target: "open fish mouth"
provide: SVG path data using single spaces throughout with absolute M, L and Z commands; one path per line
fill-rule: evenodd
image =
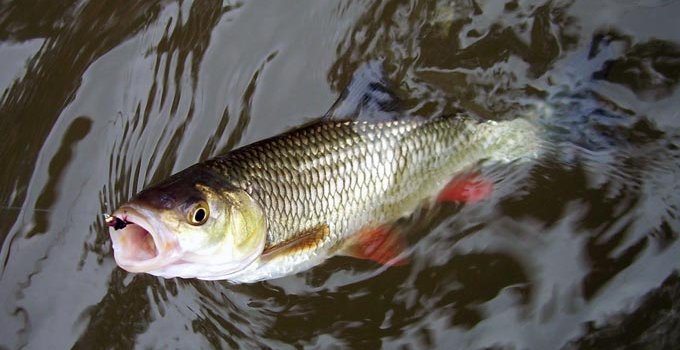
M 142 226 L 126 219 L 127 225 L 123 230 L 120 237 L 120 243 L 122 243 L 122 254 L 126 259 L 141 260 L 146 260 L 155 258 L 158 254 L 158 249 L 152 234 Z
M 179 247 L 175 239 L 163 233 L 164 229 L 161 222 L 152 222 L 143 214 L 144 210 L 130 206 L 123 206 L 111 216 L 120 222 L 121 226 L 110 227 L 110 234 L 113 246 L 115 260 L 120 267 L 130 272 L 152 272 L 176 261 L 179 257 Z

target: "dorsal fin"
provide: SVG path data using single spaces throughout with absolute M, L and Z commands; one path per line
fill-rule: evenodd
M 401 119 L 404 115 L 401 111 L 399 99 L 390 88 L 384 75 L 382 61 L 375 60 L 367 63 L 359 67 L 354 73 L 351 81 L 341 94 L 338 99 L 324 115 L 324 119 L 329 120 L 385 121 Z

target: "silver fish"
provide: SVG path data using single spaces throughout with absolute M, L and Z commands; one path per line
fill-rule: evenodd
M 313 267 L 334 254 L 346 254 L 392 264 L 398 261 L 399 245 L 380 230 L 426 203 L 437 199 L 450 188 L 452 179 L 482 162 L 505 162 L 535 158 L 542 151 L 540 127 L 524 119 L 508 121 L 481 121 L 462 115 L 425 120 L 417 119 L 378 122 L 360 121 L 323 121 L 234 150 L 222 156 L 196 164 L 142 191 L 114 212 L 110 231 L 116 263 L 129 272 L 143 272 L 167 278 L 177 277 L 250 282 L 280 277 Z M 362 251 L 361 246 L 378 231 L 380 237 L 378 247 Z

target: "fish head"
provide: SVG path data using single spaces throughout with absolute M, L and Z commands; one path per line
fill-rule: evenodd
M 113 213 L 114 217 L 122 219 L 127 225 L 121 229 L 110 228 L 115 260 L 120 267 L 130 272 L 142 272 L 168 278 L 175 277 L 209 279 L 223 279 L 242 270 L 258 258 L 264 248 L 267 228 L 265 216 L 259 204 L 245 191 L 231 185 L 217 175 L 199 168 L 189 168 L 165 181 L 143 190 Z

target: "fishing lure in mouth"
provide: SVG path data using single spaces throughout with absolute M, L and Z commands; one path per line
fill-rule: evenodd
M 104 214 L 105 222 L 107 226 L 111 227 L 115 230 L 118 230 L 123 229 L 127 226 L 128 222 L 118 217 L 107 214 Z

